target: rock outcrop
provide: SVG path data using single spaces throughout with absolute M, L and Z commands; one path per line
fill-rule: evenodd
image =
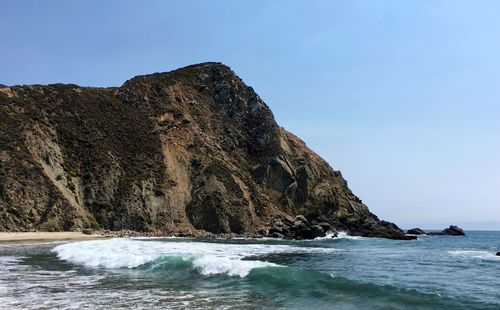
M 319 218 L 315 220 L 308 221 L 303 215 L 298 215 L 294 218 L 289 216 L 274 219 L 269 228 L 265 229 L 261 232 L 262 235 L 275 238 L 296 239 L 313 239 L 319 237 L 325 237 L 328 233 L 331 237 L 335 237 L 338 235 L 336 229 L 326 221 Z
M 416 235 L 421 235 L 426 234 L 425 231 L 419 228 L 412 228 L 414 229 L 407 230 L 407 234 Z
M 452 225 L 450 227 L 443 230 L 439 232 L 430 232 L 426 234 L 431 235 L 440 235 L 459 236 L 463 236 L 465 235 L 464 231 L 460 227 Z
M 0 87 L 0 231 L 44 230 L 48 231 L 92 229 L 151 231 L 163 230 L 186 235 L 207 231 L 216 234 L 255 234 L 272 224 L 274 219 L 293 218 L 293 225 L 285 224 L 287 231 L 275 231 L 284 236 L 300 237 L 322 235 L 331 227 L 348 231 L 354 235 L 405 239 L 404 232 L 392 223 L 379 220 L 348 187 L 341 173 L 333 169 L 297 137 L 278 126 L 269 108 L 258 95 L 227 67 L 218 63 L 203 63 L 169 72 L 140 76 L 131 79 L 118 88 L 95 88 L 64 84 Z M 303 215 L 298 225 L 296 215 Z M 305 227 L 300 223 L 314 223 Z

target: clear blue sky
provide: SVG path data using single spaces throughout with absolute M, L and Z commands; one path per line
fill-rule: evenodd
M 351 188 L 380 217 L 394 221 L 403 227 L 418 226 L 438 229 L 447 224 L 458 224 L 468 228 L 500 229 L 500 1 L 460 0 L 368 1 L 305 1 L 184 1 L 11 1 L 1 0 L 0 5 L 0 83 L 7 85 L 64 82 L 96 86 L 118 86 L 134 75 L 170 70 L 190 64 L 207 61 L 220 61 L 228 65 L 259 93 L 272 109 L 280 125 L 293 132 L 344 174 Z

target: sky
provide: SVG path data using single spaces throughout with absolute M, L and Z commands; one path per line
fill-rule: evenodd
M 194 63 L 217 61 L 230 66 L 247 84 L 251 85 L 271 108 L 279 124 L 300 137 L 346 178 L 351 189 L 381 218 L 396 222 L 401 227 L 443 228 L 451 224 L 460 225 L 466 229 L 500 229 L 500 17 L 500 1 L 460 0 L 354 0 L 297 1 L 287 0 L 143 1 L 113 0 L 74 1 L 0 0 L 0 84 L 12 85 L 19 84 L 75 83 L 84 86 L 118 86 L 135 75 L 168 71 Z

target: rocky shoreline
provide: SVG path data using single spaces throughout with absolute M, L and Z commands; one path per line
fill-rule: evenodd
M 313 239 L 319 237 L 324 237 L 327 233 L 331 233 L 332 236 L 337 236 L 337 232 L 335 228 L 327 222 L 323 221 L 319 222 L 316 220 L 309 222 L 303 215 L 299 215 L 294 218 L 289 216 L 285 216 L 280 219 L 278 218 L 274 219 L 270 226 L 261 230 L 260 229 L 260 234 L 267 237 L 290 239 Z
M 91 229 L 84 229 L 82 233 L 91 235 L 96 233 L 112 237 L 182 237 L 205 238 L 270 238 L 290 240 L 310 240 L 328 236 L 332 238 L 338 237 L 339 232 L 344 232 L 348 235 L 357 236 L 363 236 L 358 233 L 347 230 L 338 230 L 332 225 L 320 217 L 318 219 L 309 221 L 304 215 L 298 215 L 294 217 L 285 215 L 286 216 L 274 218 L 269 224 L 253 233 L 238 234 L 236 233 L 214 233 L 202 230 L 183 230 L 176 229 L 167 231 L 165 230 L 160 230 L 145 232 L 130 230 L 111 231 L 107 230 L 103 230 L 95 231 Z M 382 237 L 387 239 L 404 240 L 414 240 L 418 237 L 410 235 L 397 235 L 392 237 L 388 236 Z
M 338 230 L 326 221 L 314 220 L 309 221 L 302 214 L 295 217 L 287 216 L 273 219 L 268 226 L 260 229 L 254 233 L 236 234 L 238 233 L 214 233 L 202 230 L 191 229 L 185 230 L 181 229 L 148 231 L 124 230 L 113 231 L 109 230 L 96 230 L 89 228 L 83 229 L 82 231 L 64 232 L 41 232 L 37 231 L 23 232 L 11 232 L 2 234 L 11 234 L 10 238 L 0 238 L 0 241 L 39 241 L 62 240 L 82 240 L 96 238 L 151 237 L 177 237 L 200 238 L 270 238 L 290 240 L 311 240 L 316 238 L 327 237 L 335 238 L 339 236 L 339 232 L 344 232 L 348 235 L 359 236 L 358 234 L 343 230 Z M 440 236 L 460 236 L 465 235 L 462 229 L 453 225 L 441 231 L 432 231 L 427 233 L 423 230 L 419 228 L 408 229 L 404 237 L 387 238 L 389 239 L 404 240 L 413 240 L 417 239 L 419 235 Z M 500 256 L 500 251 L 495 255 Z M 26 237 L 22 237 L 22 234 L 26 234 Z M 20 236 L 15 238 L 16 234 Z
M 281 218 L 276 218 L 266 227 L 262 228 L 256 233 L 241 234 L 231 233 L 221 233 L 217 234 L 206 231 L 195 230 L 183 231 L 159 231 L 143 232 L 130 230 L 112 231 L 106 230 L 94 231 L 91 229 L 84 229 L 83 234 L 100 234 L 111 237 L 182 237 L 205 238 L 271 238 L 291 240 L 309 240 L 328 236 L 332 238 L 337 238 L 340 232 L 344 232 L 348 235 L 355 236 L 361 235 L 348 231 L 342 230 L 338 230 L 327 222 L 319 222 L 316 220 L 308 221 L 302 214 L 295 217 L 285 216 Z M 456 226 L 453 225 L 441 231 L 434 231 L 426 232 L 419 228 L 409 229 L 403 237 L 399 236 L 392 238 L 383 238 L 398 240 L 413 240 L 417 239 L 419 235 L 438 236 L 465 236 L 464 230 Z M 500 251 L 495 254 L 500 257 Z

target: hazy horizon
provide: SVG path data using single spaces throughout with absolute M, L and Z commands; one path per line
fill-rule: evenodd
M 392 221 L 404 228 L 440 229 L 453 224 L 469 229 L 500 230 L 500 41 L 500 19 L 496 16 L 500 5 L 498 1 L 272 1 L 243 2 L 227 1 L 185 1 L 181 3 L 122 1 L 4 1 L 0 3 L 0 31 L 2 48 L 0 52 L 0 85 L 73 83 L 85 86 L 118 86 L 135 75 L 166 71 L 204 61 L 219 61 L 229 66 L 262 97 L 272 110 L 278 123 L 301 138 L 346 178 L 352 191 L 380 218 Z

